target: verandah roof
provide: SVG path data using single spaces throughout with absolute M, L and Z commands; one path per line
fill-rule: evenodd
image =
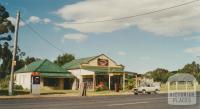
M 83 66 L 80 68 L 84 69 L 96 72 L 96 73 L 107 72 L 124 72 L 123 69 L 124 68 L 112 67 L 107 67 L 93 66 Z

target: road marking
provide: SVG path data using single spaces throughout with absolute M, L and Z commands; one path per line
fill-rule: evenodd
M 107 106 L 117 106 L 130 105 L 142 104 L 146 104 L 150 102 L 135 102 L 133 103 L 127 103 L 115 104 L 110 104 Z

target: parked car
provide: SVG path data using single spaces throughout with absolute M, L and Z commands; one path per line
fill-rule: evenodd
M 160 85 L 150 84 L 148 85 L 142 85 L 138 87 L 133 89 L 134 94 L 136 95 L 140 93 L 144 94 L 148 93 L 146 94 L 151 94 L 152 93 L 157 94 L 158 92 L 159 90 L 160 92 Z

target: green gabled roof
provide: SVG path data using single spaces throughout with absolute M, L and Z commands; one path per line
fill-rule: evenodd
M 63 65 L 62 67 L 69 70 L 70 69 L 76 69 L 80 68 L 81 63 L 82 64 L 89 63 L 89 61 L 95 58 L 97 56 L 92 56 L 94 57 L 90 57 L 78 59 L 73 60 L 70 62 Z
M 65 70 L 65 69 L 61 67 L 56 64 L 55 64 L 50 61 L 46 59 L 44 60 L 42 60 L 36 61 L 26 66 L 25 66 L 17 71 L 16 72 L 16 73 L 20 73 L 33 72 L 48 73 L 69 73 L 69 72 Z

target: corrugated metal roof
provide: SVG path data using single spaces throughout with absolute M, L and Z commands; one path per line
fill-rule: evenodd
M 72 60 L 71 62 L 67 63 L 64 65 L 62 67 L 68 70 L 71 69 L 79 69 L 81 64 L 88 63 L 90 63 L 88 62 L 96 57 L 97 56 L 92 56 L 94 57 L 90 57 L 78 59 Z
M 50 61 L 46 59 L 45 60 L 41 60 L 37 61 L 25 66 L 17 71 L 16 72 L 16 73 L 20 73 L 33 72 L 48 73 L 69 73 L 68 71 L 63 68 L 58 66 L 58 65 L 53 63 Z
M 45 77 L 58 78 L 74 78 L 74 76 L 73 76 L 69 73 L 41 73 L 40 75 L 41 77 Z

